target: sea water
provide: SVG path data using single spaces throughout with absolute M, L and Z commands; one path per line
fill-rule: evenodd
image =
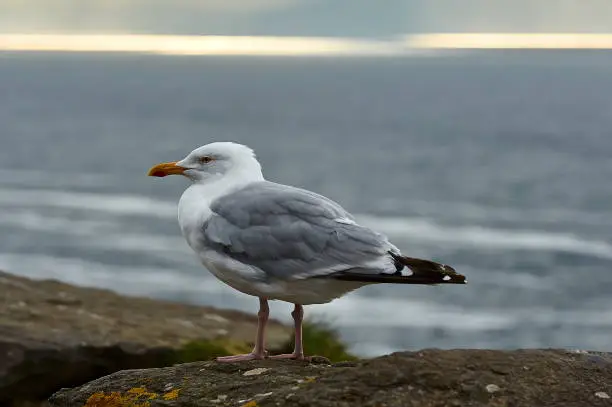
M 468 277 L 469 285 L 429 287 L 376 285 L 364 288 L 330 304 L 306 307 L 307 317 L 331 322 L 354 351 L 366 356 L 422 347 L 461 348 L 571 347 L 612 351 L 612 54 L 603 52 L 531 52 L 430 53 L 400 58 L 240 58 L 97 54 L 0 53 L 0 269 L 36 278 L 54 278 L 77 284 L 110 288 L 117 291 L 255 312 L 258 302 L 223 285 L 202 268 L 181 237 L 176 218 L 176 203 L 187 182 L 180 178 L 155 179 L 146 177 L 147 168 L 158 162 L 179 159 L 197 146 L 222 139 L 245 143 L 255 149 L 268 179 L 307 188 L 337 200 L 363 223 L 384 232 L 407 255 L 434 259 L 449 264 Z M 290 305 L 273 304 L 274 317 L 289 322 Z

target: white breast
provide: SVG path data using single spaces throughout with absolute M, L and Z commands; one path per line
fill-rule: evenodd
M 194 184 L 187 189 L 181 196 L 178 207 L 178 220 L 181 231 L 184 237 L 187 241 L 190 247 L 197 253 L 202 249 L 200 241 L 198 238 L 201 231 L 201 227 L 212 213 L 210 209 L 210 201 L 205 197 L 206 189 L 203 185 Z

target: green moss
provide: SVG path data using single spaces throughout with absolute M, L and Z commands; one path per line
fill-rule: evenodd
M 357 360 L 357 357 L 348 352 L 346 345 L 339 339 L 339 335 L 328 323 L 319 321 L 313 322 L 304 322 L 303 329 L 303 341 L 307 355 L 313 355 L 327 357 L 331 362 Z M 168 364 L 186 363 L 213 359 L 220 356 L 234 355 L 251 352 L 252 344 L 236 342 L 225 338 L 211 340 L 197 340 L 189 342 L 184 345 L 171 356 Z M 294 344 L 294 336 L 278 349 L 270 349 L 271 354 L 286 353 L 292 353 Z
M 339 334 L 326 322 L 319 321 L 315 322 L 305 322 L 303 326 L 303 340 L 305 351 L 307 355 L 314 355 L 326 357 L 333 362 L 357 360 L 357 357 L 348 352 L 347 347 L 339 338 Z M 279 351 L 279 353 L 292 353 L 294 344 L 294 335 Z

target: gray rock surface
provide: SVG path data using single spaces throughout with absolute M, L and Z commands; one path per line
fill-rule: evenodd
M 612 393 L 612 354 L 555 350 L 528 350 L 506 351 L 478 350 L 425 350 L 418 352 L 407 352 L 356 362 L 331 364 L 321 361 L 317 363 L 266 360 L 233 364 L 221 364 L 214 362 L 198 362 L 157 369 L 130 370 L 115 373 L 74 389 L 65 389 L 55 394 L 50 400 L 51 405 L 57 407 L 77 406 L 96 407 L 108 406 L 175 407 L 226 406 L 260 407 L 271 406 L 349 407 L 360 406 L 413 407 L 456 406 L 571 407 L 610 406 Z

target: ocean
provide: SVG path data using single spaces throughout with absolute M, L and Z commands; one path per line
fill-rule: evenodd
M 194 148 L 213 141 L 231 140 L 254 147 L 268 179 L 307 188 L 337 200 L 363 223 L 385 233 L 407 255 L 434 259 L 449 264 L 468 277 L 469 285 L 429 287 L 379 285 L 366 287 L 329 304 L 305 307 L 307 318 L 331 322 L 354 352 L 368 357 L 402 349 L 563 347 L 612 351 L 612 52 L 533 51 L 433 53 L 403 57 L 358 58 L 201 57 L 124 54 L 0 53 L 0 269 L 35 278 L 50 278 L 127 293 L 256 312 L 257 300 L 229 289 L 202 268 L 181 237 L 176 218 L 176 204 L 187 182 L 181 178 L 154 179 L 145 176 L 150 165 L 181 158 Z M 289 322 L 290 305 L 274 302 L 272 317 Z

